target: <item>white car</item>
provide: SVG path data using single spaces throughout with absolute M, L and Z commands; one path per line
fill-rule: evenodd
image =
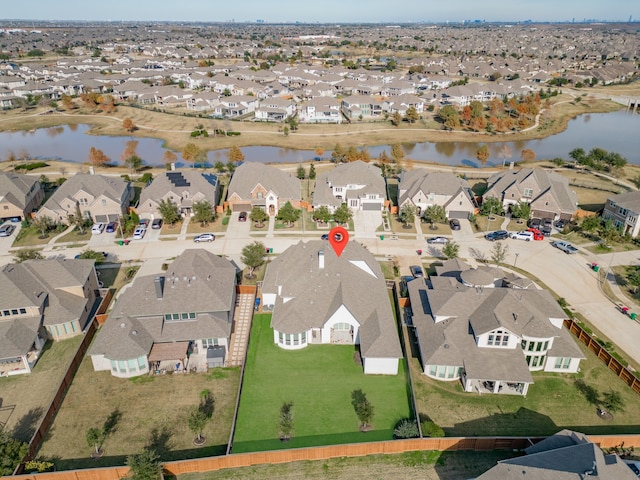
M 143 238 L 146 233 L 146 228 L 141 227 L 137 227 L 139 228 L 136 228 L 133 235 L 133 239 L 139 240 Z
M 100 234 L 104 231 L 105 227 L 105 224 L 103 223 L 97 223 L 93 225 L 91 230 L 92 234 Z
M 521 240 L 530 241 L 534 239 L 534 233 L 529 231 L 518 231 L 520 232 L 510 234 L 510 238 L 512 239 L 516 239 Z

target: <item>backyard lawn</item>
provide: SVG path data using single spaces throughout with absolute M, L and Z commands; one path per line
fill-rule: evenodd
M 224 454 L 231 430 L 240 378 L 239 368 L 219 368 L 211 370 L 206 374 L 182 374 L 138 377 L 134 379 L 121 379 L 111 376 L 109 372 L 94 372 L 90 358 L 85 357 L 39 452 L 39 456 L 54 459 L 58 470 L 123 465 L 128 455 L 141 452 L 145 447 L 152 447 L 164 461 Z M 199 404 L 201 391 L 209 389 L 214 399 L 213 418 L 206 423 L 203 433 L 207 440 L 203 447 L 198 448 L 193 445 L 194 434 L 188 428 L 188 416 L 192 408 Z M 91 449 L 86 442 L 86 433 L 89 428 L 102 428 L 109 419 L 116 426 L 103 443 L 104 455 L 99 459 L 90 459 Z
M 364 375 L 361 366 L 354 362 L 354 347 L 345 345 L 311 345 L 299 351 L 285 351 L 274 345 L 269 314 L 259 314 L 254 317 L 233 447 L 234 453 L 324 445 L 387 440 L 392 439 L 394 426 L 399 420 L 410 416 L 410 410 L 405 367 L 403 363 L 398 376 L 382 376 Z M 365 433 L 360 432 L 357 417 L 351 404 L 351 392 L 358 389 L 363 391 L 374 408 L 373 429 Z M 294 437 L 286 442 L 279 441 L 278 426 L 279 414 L 282 403 L 293 401 L 294 427 Z
M 444 429 L 446 436 L 534 436 L 551 435 L 564 428 L 571 429 L 588 434 L 637 433 L 640 426 L 640 397 L 580 343 L 586 359 L 582 360 L 579 373 L 567 375 L 543 372 L 532 372 L 534 383 L 530 387 L 526 397 L 506 395 L 480 395 L 463 392 L 460 382 L 442 382 L 430 379 L 421 374 L 417 358 L 411 358 L 411 366 L 419 412 L 429 416 Z M 601 405 L 588 401 L 589 391 L 602 398 L 603 394 L 612 390 L 620 393 L 624 403 L 623 411 L 616 412 L 612 420 L 602 420 L 595 411 Z

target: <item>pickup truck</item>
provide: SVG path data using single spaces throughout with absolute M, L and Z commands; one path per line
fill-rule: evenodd
M 568 254 L 578 253 L 578 249 L 576 247 L 569 243 L 564 241 L 554 241 L 551 245 L 556 248 Z

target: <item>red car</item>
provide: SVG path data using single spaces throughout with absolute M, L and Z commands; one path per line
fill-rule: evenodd
M 528 228 L 527 231 L 532 232 L 534 240 L 544 240 L 544 235 L 539 229 L 535 228 Z

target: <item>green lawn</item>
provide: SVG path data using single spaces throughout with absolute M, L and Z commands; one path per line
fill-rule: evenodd
M 384 440 L 392 439 L 394 426 L 399 420 L 411 416 L 404 363 L 397 376 L 378 376 L 364 375 L 362 368 L 354 362 L 354 347 L 338 345 L 311 345 L 299 351 L 285 351 L 274 345 L 269 314 L 259 314 L 254 317 L 233 447 L 233 453 Z M 357 417 L 351 404 L 351 391 L 361 388 L 374 408 L 373 430 L 366 433 L 360 432 Z M 295 437 L 286 443 L 278 440 L 278 421 L 280 406 L 287 401 L 293 401 Z

